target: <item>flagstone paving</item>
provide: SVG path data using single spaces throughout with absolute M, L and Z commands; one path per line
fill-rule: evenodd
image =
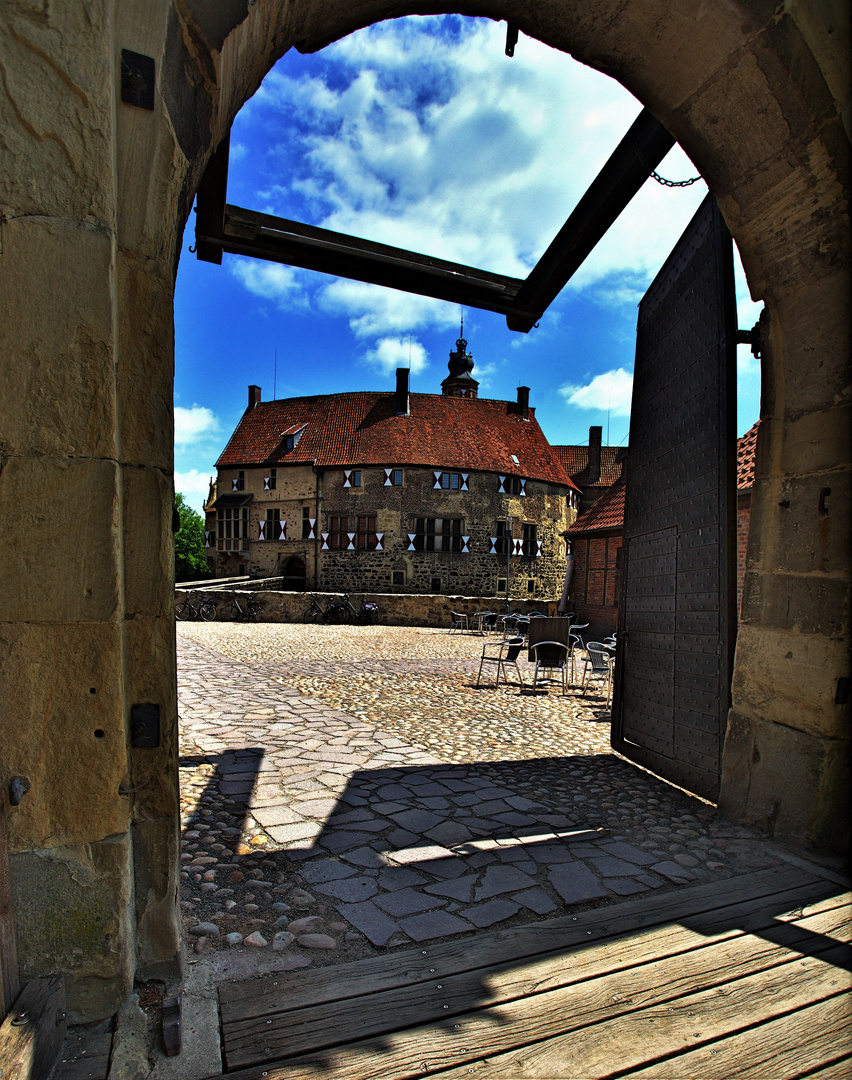
M 608 714 L 600 697 L 522 692 L 517 685 L 475 689 L 482 638 L 417 628 L 183 623 L 178 626 L 183 835 L 181 900 L 188 938 L 197 953 L 230 951 L 221 972 L 246 975 L 251 970 L 287 970 L 360 958 L 390 947 L 527 922 L 630 896 L 743 873 L 778 862 L 780 856 L 754 832 L 717 819 L 714 807 L 665 784 L 611 752 Z

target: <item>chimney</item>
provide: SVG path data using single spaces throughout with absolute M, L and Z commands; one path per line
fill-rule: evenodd
M 261 387 L 254 385 L 248 385 L 248 410 L 255 408 L 261 401 Z
M 409 405 L 409 369 L 405 368 L 396 368 L 395 414 L 398 416 L 408 416 L 410 412 Z
M 591 426 L 589 430 L 589 444 L 586 483 L 595 483 L 599 481 L 601 477 L 601 456 L 602 426 Z
M 523 419 L 528 419 L 529 413 L 529 399 L 530 387 L 520 386 L 517 391 L 517 399 L 518 411 Z

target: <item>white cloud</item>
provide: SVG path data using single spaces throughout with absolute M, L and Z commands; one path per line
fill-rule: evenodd
M 563 385 L 558 391 L 566 400 L 569 405 L 588 410 L 607 411 L 614 417 L 626 417 L 630 416 L 633 374 L 622 368 L 618 368 L 600 374 L 594 377 L 585 385 Z
M 216 477 L 215 465 L 211 465 L 209 470 L 200 470 L 193 468 L 185 472 L 175 471 L 174 476 L 174 483 L 175 491 L 183 494 L 186 501 L 194 509 L 201 512 L 209 491 L 209 483 L 210 477 Z
M 306 299 L 299 273 L 295 267 L 249 259 L 229 259 L 228 264 L 231 273 L 240 280 L 249 291 L 262 298 L 275 301 L 280 307 L 305 307 Z
M 417 341 L 394 337 L 387 337 L 378 341 L 375 347 L 371 349 L 365 354 L 364 358 L 367 363 L 385 374 L 389 374 L 399 368 L 409 368 L 413 374 L 421 373 L 428 365 L 427 353 L 421 343 Z
M 458 325 L 458 305 L 351 280 L 335 279 L 321 290 L 316 302 L 325 313 L 348 316 L 350 328 L 357 338 L 363 338 L 394 334 L 402 334 L 424 327 L 445 327 Z
M 250 155 L 255 203 L 271 213 L 300 218 L 337 231 L 522 278 L 542 254 L 640 111 L 640 104 L 619 83 L 532 39 L 523 37 L 512 60 L 504 56 L 505 27 L 490 20 L 411 17 L 376 24 L 331 45 L 300 70 L 292 53 L 272 72 L 237 121 L 258 126 L 252 145 L 265 148 Z M 566 287 L 573 292 L 586 291 L 605 307 L 637 303 L 707 191 L 703 180 L 687 188 L 665 187 L 649 179 Z M 243 263 L 237 274 L 250 291 L 286 306 L 310 301 L 329 313 L 348 316 L 352 331 L 360 338 L 402 334 L 418 328 L 442 329 L 455 321 L 454 306 L 349 281 L 328 284 L 285 267 Z M 693 177 L 698 171 L 678 146 L 657 166 L 661 175 L 677 180 Z M 239 146 L 250 141 L 239 132 Z
M 219 430 L 219 421 L 211 409 L 195 404 L 190 408 L 175 406 L 175 445 L 185 445 L 198 442 L 210 435 L 215 435 Z
M 323 51 L 323 65 L 300 77 L 293 64 L 268 76 L 246 115 L 280 136 L 268 150 L 256 193 L 270 211 L 285 216 L 306 216 L 324 227 L 524 278 L 640 111 L 639 103 L 616 82 L 533 40 L 524 37 L 511 61 L 504 56 L 505 28 L 489 20 L 466 20 L 453 35 L 439 18 L 390 20 L 355 33 Z M 701 183 L 690 189 L 666 189 L 650 181 L 581 269 L 570 288 L 601 288 L 601 303 L 633 301 L 657 270 L 703 195 Z M 320 289 L 323 310 L 350 316 L 352 329 L 359 337 L 397 334 L 418 327 L 440 328 L 456 321 L 452 305 L 394 294 L 354 282 L 336 282 Z M 296 281 L 285 267 L 239 270 L 245 285 L 258 295 L 289 300 Z M 660 168 L 675 178 L 696 173 L 684 154 L 676 148 Z

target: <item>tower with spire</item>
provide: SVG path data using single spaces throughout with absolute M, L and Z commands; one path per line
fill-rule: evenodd
M 450 352 L 448 366 L 450 375 L 441 383 L 443 396 L 451 396 L 477 399 L 478 387 L 478 382 L 471 374 L 474 364 L 473 358 L 467 351 L 468 342 L 463 336 L 463 315 L 462 313 L 460 332 L 460 336 L 456 343 L 456 350 Z

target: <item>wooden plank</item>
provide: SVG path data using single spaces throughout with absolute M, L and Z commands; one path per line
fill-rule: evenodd
M 803 1008 L 795 1013 L 759 1025 L 678 1056 L 630 1073 L 631 1080 L 671 1080 L 674 1068 L 679 1076 L 699 1076 L 706 1080 L 717 1077 L 733 1080 L 765 1080 L 769 1077 L 813 1076 L 813 1067 L 819 1066 L 819 1075 L 824 1075 L 823 1068 L 834 1069 L 837 1057 L 846 1058 L 845 1072 L 835 1074 L 846 1078 L 850 1075 L 849 1058 L 843 1052 L 848 1043 L 851 1005 L 848 995 L 842 994 Z
M 764 907 L 781 913 L 845 890 L 800 868 L 786 864 L 739 877 L 623 902 L 541 922 L 411 950 L 399 951 L 345 965 L 337 965 L 308 973 L 270 975 L 247 981 L 222 984 L 218 991 L 223 1022 L 280 1011 L 282 1007 L 317 1004 L 351 994 L 353 979 L 357 977 L 357 993 L 367 993 L 485 966 L 507 957 L 530 957 L 665 923 L 679 921 L 699 931 L 715 932 L 727 925 L 737 928 L 757 911 L 764 915 Z
M 829 1065 L 824 1066 L 804 1074 L 802 1080 L 848 1080 L 852 1073 L 852 1055 L 846 1055 Z
M 60 975 L 29 981 L 15 1000 L 13 1008 L 0 1027 L 0 1069 L 4 1080 L 28 1080 L 48 1076 L 56 1061 L 66 1034 L 66 1016 L 64 984 Z
M 715 984 L 706 986 L 707 971 L 685 970 L 679 958 L 630 970 L 554 992 L 542 994 L 493 1010 L 487 1008 L 455 1017 L 452 1021 L 402 1031 L 281 1061 L 228 1072 L 228 1080 L 314 1080 L 321 1075 L 325 1080 L 404 1080 L 443 1070 L 442 1080 L 469 1080 L 469 1076 L 514 1078 L 599 1077 L 627 1074 L 654 1061 L 720 1038 L 835 995 L 827 990 L 827 973 L 834 962 L 847 960 L 849 946 L 840 946 L 813 957 L 797 955 L 780 965 L 729 980 L 724 970 L 714 970 Z M 698 992 L 688 992 L 702 976 L 706 984 Z M 681 996 L 670 996 L 669 984 L 681 989 Z
M 288 1011 L 270 1021 L 269 1017 L 252 1019 L 226 1026 L 222 1032 L 228 1069 L 265 1060 L 272 1060 L 423 1024 L 450 1020 L 473 1009 L 499 1007 L 503 1025 L 518 1007 L 522 1018 L 528 1007 L 527 997 L 550 996 L 548 1011 L 556 1023 L 563 1012 L 562 996 L 569 998 L 572 1022 L 579 1016 L 574 1002 L 577 984 L 612 976 L 618 981 L 620 1001 L 659 988 L 662 971 L 666 998 L 689 990 L 694 984 L 697 970 L 716 972 L 725 982 L 762 967 L 789 962 L 789 951 L 805 954 L 831 948 L 830 938 L 848 939 L 852 923 L 847 903 L 836 909 L 773 928 L 772 941 L 743 935 L 714 942 L 702 934 L 673 926 L 572 952 L 569 964 L 563 952 L 522 964 L 516 960 L 406 988 L 396 988 L 369 996 L 354 1007 L 351 999 Z M 628 1000 L 625 1009 L 631 1012 L 633 1003 Z
M 50 1080 L 106 1080 L 109 1072 L 109 1064 L 112 1041 L 112 1031 L 94 1031 L 84 1028 L 70 1030 L 62 1049 L 60 1057 Z

